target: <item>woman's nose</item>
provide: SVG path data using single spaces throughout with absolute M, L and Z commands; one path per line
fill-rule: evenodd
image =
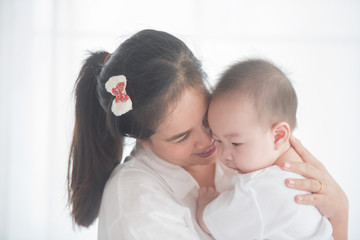
M 209 129 L 203 126 L 199 129 L 199 135 L 197 141 L 197 148 L 202 149 L 209 147 L 212 144 L 213 140 L 211 137 Z

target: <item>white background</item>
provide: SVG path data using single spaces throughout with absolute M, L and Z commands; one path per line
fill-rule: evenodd
M 97 229 L 96 223 L 88 229 L 73 228 L 66 203 L 66 182 L 67 160 L 73 125 L 73 104 L 72 89 L 87 50 L 106 50 L 111 52 L 126 38 L 140 29 L 151 28 L 167 31 L 183 39 L 203 62 L 211 82 L 215 83 L 218 76 L 229 64 L 244 57 L 266 57 L 278 64 L 291 77 L 299 97 L 298 126 L 295 134 L 313 154 L 322 161 L 347 194 L 350 204 L 349 239 L 360 239 L 360 230 L 358 226 L 360 219 L 360 197 L 358 185 L 360 181 L 360 148 L 358 138 L 360 131 L 360 0 L 262 0 L 233 1 L 187 0 L 177 1 L 159 0 L 145 1 L 95 0 L 0 0 L 0 222 L 0 239 L 96 239 Z

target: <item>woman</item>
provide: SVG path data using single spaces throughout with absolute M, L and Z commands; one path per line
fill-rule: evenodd
M 195 217 L 197 190 L 200 186 L 213 186 L 220 192 L 229 189 L 233 172 L 220 164 L 216 163 L 216 146 L 209 134 L 205 119 L 209 93 L 204 82 L 205 77 L 200 63 L 184 43 L 170 34 L 152 30 L 144 30 L 136 34 L 124 42 L 111 56 L 105 52 L 94 53 L 88 58 L 80 72 L 76 85 L 76 120 L 69 161 L 69 172 L 68 176 L 69 200 L 72 205 L 72 215 L 77 225 L 88 226 L 99 216 L 99 239 L 213 239 L 198 227 Z M 302 180 L 289 179 L 285 182 L 290 187 L 317 193 L 296 197 L 299 203 L 316 205 L 323 215 L 328 217 L 333 226 L 335 239 L 346 239 L 347 233 L 348 202 L 344 193 L 320 163 L 295 140 L 291 143 L 305 162 L 300 164 L 288 163 L 284 165 L 286 169 L 303 175 L 309 179 Z M 135 149 L 124 165 L 119 164 L 122 154 L 124 136 L 136 137 L 137 143 Z

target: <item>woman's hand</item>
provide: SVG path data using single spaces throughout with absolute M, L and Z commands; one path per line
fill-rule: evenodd
M 348 223 L 348 199 L 344 192 L 328 172 L 324 165 L 313 156 L 300 142 L 300 141 L 292 137 L 290 141 L 292 146 L 302 159 L 304 163 L 294 162 L 286 162 L 281 166 L 284 170 L 289 171 L 303 175 L 307 179 L 287 179 L 286 184 L 288 187 L 311 192 L 313 194 L 299 195 L 295 197 L 295 201 L 302 204 L 313 205 L 317 207 L 323 216 L 327 217 L 331 223 L 333 228 L 333 236 L 335 240 L 347 239 Z

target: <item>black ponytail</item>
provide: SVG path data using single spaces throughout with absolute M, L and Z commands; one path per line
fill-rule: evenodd
M 83 226 L 89 226 L 97 218 L 104 186 L 111 172 L 121 159 L 123 137 L 115 137 L 109 131 L 106 125 L 106 114 L 104 110 L 100 105 L 97 95 L 97 80 L 103 66 L 104 60 L 108 53 L 104 52 L 97 52 L 92 54 L 85 62 L 81 70 L 76 83 L 75 94 L 76 99 L 75 112 L 75 122 L 74 133 L 69 157 L 68 180 L 69 201 L 72 205 L 72 215 L 76 223 Z

